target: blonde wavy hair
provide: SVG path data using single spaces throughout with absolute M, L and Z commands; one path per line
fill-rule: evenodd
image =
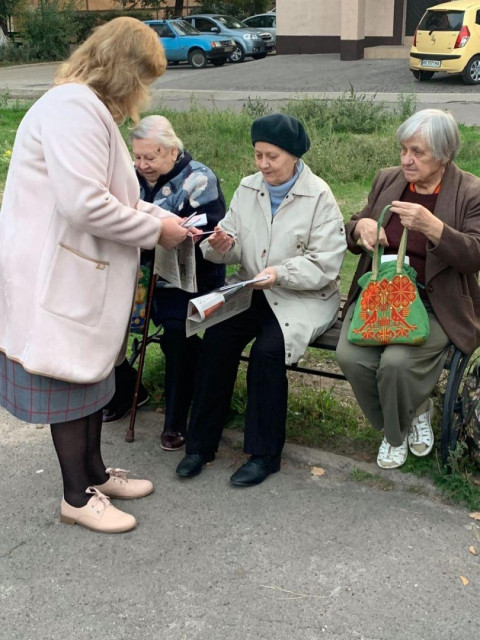
M 163 48 L 156 34 L 151 28 L 135 18 L 118 17 L 96 28 L 86 41 L 79 46 L 59 69 L 55 78 L 55 84 L 74 82 L 88 85 L 106 105 L 115 121 L 120 125 L 128 116 L 136 123 L 139 119 L 139 112 L 147 107 L 149 95 L 148 86 L 157 78 L 163 74 L 166 68 L 166 60 Z

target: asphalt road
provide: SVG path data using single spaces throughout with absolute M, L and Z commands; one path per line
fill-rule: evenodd
M 172 66 L 154 85 L 153 106 L 158 108 L 165 105 L 171 108 L 183 109 L 190 104 L 193 95 L 198 104 L 217 108 L 239 107 L 250 97 L 263 99 L 271 104 L 280 103 L 306 95 L 319 98 L 338 96 L 352 89 L 367 96 L 389 103 L 397 102 L 399 93 L 405 96 L 415 95 L 419 108 L 430 106 L 450 109 L 461 123 L 480 125 L 480 92 L 478 86 L 467 86 L 457 77 L 436 74 L 431 81 L 420 83 L 415 80 L 408 68 L 408 60 L 401 59 L 385 60 L 364 60 L 349 62 L 341 62 L 338 55 L 269 56 L 263 60 L 256 61 L 250 60 L 238 65 L 228 64 L 220 68 L 209 66 L 201 70 L 194 70 L 185 65 Z M 16 98 L 36 98 L 49 88 L 53 81 L 56 64 L 41 64 L 0 69 L 0 93 Z

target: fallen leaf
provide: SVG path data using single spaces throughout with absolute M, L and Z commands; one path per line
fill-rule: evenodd
M 459 576 L 461 581 L 462 581 L 463 585 L 465 586 L 469 584 L 469 580 L 463 576 Z
M 470 546 L 469 549 L 470 553 L 476 556 L 477 554 L 478 556 L 478 553 L 475 548 L 474 546 Z
M 326 473 L 325 469 L 322 469 L 324 468 L 313 466 L 315 467 L 311 467 L 311 474 L 315 476 L 319 476 L 320 477 L 325 475 Z
M 469 517 L 474 519 L 476 520 L 480 520 L 480 512 L 476 511 L 478 512 L 471 512 L 469 515 Z

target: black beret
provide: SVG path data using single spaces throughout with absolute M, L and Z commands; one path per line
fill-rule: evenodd
M 251 128 L 251 137 L 253 146 L 257 142 L 266 142 L 279 147 L 284 150 L 299 158 L 310 149 L 310 140 L 301 122 L 291 116 L 277 113 L 263 116 L 254 121 Z

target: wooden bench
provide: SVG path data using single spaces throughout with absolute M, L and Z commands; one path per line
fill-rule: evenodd
M 447 373 L 447 379 L 443 399 L 440 448 L 442 463 L 447 464 L 450 453 L 455 449 L 462 424 L 464 412 L 462 392 L 465 371 L 472 356 L 463 353 L 452 345 L 449 352 L 444 368 Z M 309 348 L 332 351 L 336 350 L 342 326 L 341 317 L 343 307 L 346 301 L 346 296 L 342 296 L 341 303 L 337 320 L 333 326 L 309 345 Z M 287 370 L 334 379 L 347 380 L 341 371 L 333 371 L 320 367 L 311 367 L 300 364 L 287 365 Z M 129 360 L 132 366 L 138 357 L 141 347 L 141 338 L 135 337 L 132 344 L 132 354 Z M 151 343 L 159 343 L 162 327 L 158 327 L 155 332 L 148 336 L 147 345 Z M 244 353 L 241 357 L 241 361 L 248 362 L 249 356 Z

